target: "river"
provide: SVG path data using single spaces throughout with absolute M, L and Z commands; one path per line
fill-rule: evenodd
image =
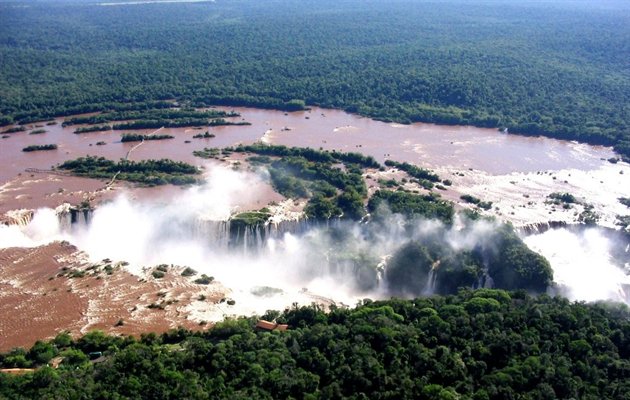
M 575 223 L 583 207 L 579 206 L 567 209 L 546 204 L 547 196 L 553 192 L 571 192 L 583 203 L 591 205 L 600 216 L 600 224 L 614 228 L 617 216 L 628 212 L 627 208 L 618 202 L 618 197 L 630 197 L 630 167 L 624 162 L 613 164 L 606 160 L 615 156 L 611 148 L 539 137 L 528 137 L 502 133 L 496 130 L 464 126 L 445 126 L 421 123 L 405 125 L 377 121 L 341 111 L 317 108 L 306 111 L 288 113 L 273 110 L 218 107 L 242 114 L 232 120 L 251 122 L 250 126 L 225 126 L 209 128 L 216 137 L 208 139 L 192 139 L 194 135 L 204 131 L 187 128 L 163 129 L 159 133 L 173 135 L 175 139 L 146 142 L 132 152 L 130 159 L 169 158 L 200 165 L 207 162 L 193 156 L 191 152 L 208 147 L 223 147 L 262 141 L 266 143 L 344 151 L 355 151 L 374 156 L 380 162 L 389 159 L 409 162 L 435 170 L 442 178 L 453 181 L 453 186 L 442 194 L 444 198 L 460 203 L 460 207 L 470 207 L 459 200 L 460 194 L 470 194 L 493 202 L 494 207 L 486 213 L 508 220 L 519 226 L 543 222 L 550 220 Z M 78 134 L 71 133 L 79 126 L 61 127 L 62 118 L 58 118 L 55 125 L 41 127 L 47 133 L 31 135 L 27 132 L 14 133 L 0 141 L 0 157 L 3 161 L 0 178 L 0 209 L 5 210 L 19 206 L 20 198 L 31 198 L 30 206 L 40 198 L 49 198 L 65 186 L 62 178 L 51 184 L 48 179 L 45 190 L 31 182 L 32 189 L 24 190 L 22 183 L 9 184 L 28 168 L 47 169 L 63 161 L 87 155 L 97 155 L 112 159 L 123 158 L 137 143 L 120 143 L 121 130 Z M 26 145 L 58 144 L 58 150 L 27 153 L 21 151 Z M 154 130 L 141 130 L 136 132 L 148 134 Z M 58 200 L 68 200 L 61 195 Z

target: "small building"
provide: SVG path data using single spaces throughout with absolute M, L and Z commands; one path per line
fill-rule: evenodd
M 256 325 L 256 328 L 259 329 L 269 331 L 285 331 L 288 329 L 288 325 L 284 324 L 279 324 L 277 323 L 264 320 L 259 320 Z
M 51 367 L 55 369 L 57 369 L 64 359 L 64 357 L 56 357 L 52 359 L 51 359 L 48 364 Z

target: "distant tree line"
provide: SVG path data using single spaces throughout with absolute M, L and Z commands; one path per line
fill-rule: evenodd
M 85 7 L 74 4 L 42 3 L 26 8 L 3 5 L 0 14 L 0 59 L 0 124 L 25 123 L 57 116 L 108 110 L 133 110 L 168 107 L 169 98 L 194 106 L 219 105 L 266 107 L 298 111 L 309 105 L 338 108 L 385 121 L 465 124 L 504 129 L 517 134 L 540 135 L 613 146 L 623 156 L 630 157 L 630 76 L 627 70 L 629 25 L 623 12 L 588 2 L 576 7 L 567 3 L 517 5 L 491 2 L 482 5 L 448 1 L 432 4 L 406 0 L 384 3 L 324 1 L 318 8 L 306 7 L 299 1 L 270 1 L 264 5 L 242 0 L 224 3 L 184 4 L 143 7 Z

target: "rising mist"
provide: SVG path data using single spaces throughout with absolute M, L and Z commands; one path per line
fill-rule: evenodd
M 228 217 L 239 210 L 238 204 L 255 199 L 256 193 L 250 189 L 265 180 L 265 176 L 249 172 L 240 172 L 217 166 L 208 166 L 205 184 L 187 189 L 170 201 L 135 200 L 123 193 L 114 200 L 98 206 L 87 223 L 69 225 L 51 209 L 38 209 L 27 226 L 0 226 L 1 247 L 40 245 L 55 240 L 67 240 L 86 253 L 93 263 L 106 259 L 127 262 L 129 272 L 145 278 L 150 268 L 159 264 L 186 266 L 213 277 L 224 286 L 237 304 L 228 312 L 196 310 L 198 319 L 220 319 L 223 315 L 261 314 L 270 309 L 282 309 L 294 303 L 308 304 L 322 300 L 340 305 L 353 305 L 362 298 L 388 298 L 393 295 L 407 297 L 455 291 L 457 284 L 472 287 L 493 287 L 495 281 L 489 272 L 504 257 L 503 242 L 516 242 L 516 237 L 499 235 L 507 226 L 488 220 L 472 221 L 461 216 L 450 227 L 437 220 L 409 220 L 382 209 L 380 219 L 366 223 L 334 220 L 327 223 L 286 221 L 267 225 L 262 232 L 251 231 L 247 240 L 234 241 L 230 236 Z M 526 243 L 550 258 L 558 282 L 569 287 L 568 296 L 582 300 L 615 299 L 615 289 L 626 277 L 615 265 L 600 262 L 606 257 L 606 247 L 588 237 L 585 253 L 574 253 L 577 243 L 557 247 L 562 253 L 548 253 L 546 245 L 567 239 L 555 237 L 563 232 L 551 232 L 529 238 Z M 578 261 L 578 273 L 569 269 L 573 259 Z M 599 284 L 588 286 L 595 274 L 599 279 Z M 602 265 L 597 272 L 591 270 L 593 265 Z M 281 220 L 283 215 L 276 215 L 274 220 Z

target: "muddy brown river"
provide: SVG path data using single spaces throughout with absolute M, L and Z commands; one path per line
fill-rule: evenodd
M 539 137 L 527 137 L 502 133 L 496 130 L 464 126 L 444 126 L 420 123 L 405 125 L 381 122 L 336 110 L 314 108 L 309 111 L 287 113 L 280 111 L 246 108 L 220 108 L 228 111 L 233 110 L 242 115 L 231 120 L 251 122 L 250 126 L 221 126 L 208 129 L 217 137 L 206 139 L 192 139 L 194 135 L 207 130 L 187 128 L 160 129 L 158 133 L 173 135 L 175 139 L 123 144 L 120 140 L 122 131 L 115 131 L 72 134 L 78 126 L 61 127 L 62 118 L 57 119 L 57 125 L 43 126 L 47 133 L 30 135 L 34 125 L 26 132 L 12 133 L 8 138 L 0 139 L 0 158 L 4 162 L 0 174 L 0 186 L 13 181 L 28 168 L 49 169 L 63 161 L 87 155 L 97 155 L 112 159 L 124 158 L 132 148 L 130 160 L 166 158 L 202 165 L 207 161 L 192 156 L 192 152 L 207 147 L 223 147 L 257 142 L 342 151 L 355 151 L 374 156 L 380 162 L 389 159 L 405 161 L 436 170 L 441 177 L 453 180 L 453 189 L 441 194 L 446 198 L 457 202 L 461 193 L 469 193 L 492 201 L 499 206 L 493 213 L 520 225 L 552 218 L 569 222 L 576 220 L 574 214 L 542 206 L 547 195 L 554 191 L 567 191 L 579 194 L 607 214 L 608 225 L 614 225 L 615 216 L 626 211 L 617 202 L 617 197 L 630 195 L 630 172 L 626 163 L 612 164 L 605 160 L 615 155 L 610 148 Z M 21 151 L 26 145 L 58 144 L 58 150 L 26 153 Z M 0 209 L 19 207 L 19 197 L 0 196 Z M 29 206 L 36 202 L 37 193 L 30 196 Z M 148 134 L 155 130 L 137 130 L 133 132 Z M 98 147 L 97 142 L 107 143 Z
M 608 158 L 614 155 L 611 149 L 539 137 L 527 137 L 501 133 L 496 130 L 464 126 L 447 126 L 419 123 L 408 125 L 381 122 L 335 110 L 314 108 L 310 111 L 287 113 L 279 111 L 244 108 L 234 108 L 242 117 L 234 119 L 251 122 L 252 126 L 226 126 L 209 128 L 217 137 L 210 139 L 192 139 L 193 135 L 205 131 L 188 128 L 161 129 L 159 133 L 173 135 L 176 139 L 146 142 L 132 153 L 131 159 L 168 158 L 196 163 L 201 162 L 191 155 L 193 151 L 207 147 L 223 147 L 243 143 L 251 143 L 261 140 L 267 143 L 345 151 L 356 151 L 371 155 L 380 161 L 390 158 L 432 168 L 445 167 L 480 170 L 493 174 L 572 168 L 588 170 L 598 166 L 603 158 Z M 72 134 L 78 126 L 61 127 L 61 117 L 56 125 L 43 127 L 47 133 L 29 136 L 30 131 L 10 134 L 10 138 L 0 139 L 0 157 L 3 161 L 3 167 L 0 171 L 0 182 L 5 182 L 27 168 L 48 168 L 63 161 L 90 154 L 113 159 L 124 157 L 137 143 L 120 143 L 121 131 L 96 132 L 80 134 Z M 57 143 L 58 150 L 27 153 L 20 151 L 27 145 Z M 138 130 L 133 132 L 149 134 L 155 130 Z M 101 141 L 107 145 L 96 146 Z

